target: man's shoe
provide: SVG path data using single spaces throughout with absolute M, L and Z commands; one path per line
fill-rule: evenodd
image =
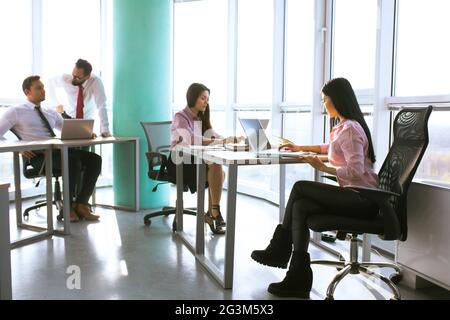
M 74 205 L 74 209 L 77 215 L 81 218 L 92 221 L 97 220 L 99 220 L 100 216 L 96 215 L 93 214 L 90 210 L 88 205 L 86 204 L 75 203 Z

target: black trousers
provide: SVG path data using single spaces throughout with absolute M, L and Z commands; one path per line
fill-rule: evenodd
M 71 204 L 73 200 L 78 203 L 87 204 L 93 192 L 99 175 L 100 175 L 102 163 L 102 158 L 98 155 L 94 153 L 78 149 L 68 149 L 68 155 L 69 159 L 68 163 L 69 167 L 69 188 Z M 53 170 L 53 176 L 60 176 L 62 171 L 61 164 L 61 153 L 58 149 L 57 151 L 52 152 Z M 45 155 L 39 152 L 38 155 L 30 160 L 32 166 L 37 169 L 41 168 L 45 160 Z M 82 184 L 77 187 L 77 194 L 75 194 L 75 189 L 78 183 Z M 80 182 L 80 177 L 82 171 L 83 173 L 83 178 Z
M 308 248 L 310 236 L 307 220 L 311 215 L 326 213 L 331 215 L 351 217 L 369 218 L 374 217 L 378 214 L 378 208 L 375 204 L 364 198 L 354 191 L 341 187 L 310 181 L 297 181 L 293 187 L 286 207 L 285 216 L 283 222 L 283 228 L 292 232 L 292 242 L 294 246 L 294 251 L 301 251 L 306 252 Z

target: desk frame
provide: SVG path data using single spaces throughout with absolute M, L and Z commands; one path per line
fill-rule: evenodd
M 202 150 L 200 149 L 192 150 L 188 148 L 184 148 L 177 153 L 181 158 L 185 154 L 189 154 L 195 157 L 197 165 L 197 200 L 196 233 L 195 246 L 190 242 L 187 235 L 183 230 L 183 184 L 182 186 L 183 168 L 182 163 L 176 164 L 177 188 L 176 216 L 177 226 L 177 234 L 195 256 L 196 259 L 224 289 L 230 289 L 233 287 L 234 265 L 235 233 L 236 211 L 237 187 L 238 165 L 262 165 L 277 164 L 283 167 L 287 164 L 304 163 L 300 158 L 255 158 L 251 153 L 243 152 L 222 151 L 218 154 L 213 151 Z M 217 163 L 223 165 L 228 166 L 227 205 L 226 215 L 227 221 L 227 227 L 225 243 L 224 273 L 205 256 L 204 225 L 204 211 L 205 189 L 204 187 L 206 179 L 206 162 Z M 284 188 L 285 183 L 280 183 L 280 219 L 282 219 L 284 212 L 285 193 Z M 237 159 L 225 158 L 220 157 L 220 154 L 239 156 Z M 281 171 L 285 173 L 284 167 Z
M 137 212 L 139 209 L 139 138 L 135 137 L 113 137 L 109 138 L 99 138 L 92 140 L 58 141 L 60 142 L 53 145 L 54 148 L 61 150 L 61 162 L 63 185 L 63 204 L 64 224 L 64 228 L 62 232 L 65 236 L 70 234 L 70 202 L 64 200 L 70 198 L 69 189 L 68 149 L 74 147 L 91 146 L 115 143 L 132 143 L 134 147 L 134 186 L 135 194 L 133 207 L 129 207 L 109 205 L 94 203 L 94 206 L 112 209 L 124 210 Z
M 0 300 L 12 300 L 11 272 L 11 257 L 10 253 L 11 249 L 10 241 L 9 210 L 9 191 L 8 193 L 9 184 L 1 185 L 0 183 Z
M 17 227 L 37 232 L 38 234 L 22 238 L 22 239 L 11 242 L 11 248 L 16 248 L 48 238 L 57 233 L 54 229 L 53 222 L 53 209 L 52 202 L 53 198 L 52 183 L 52 170 L 46 170 L 46 189 L 47 211 L 47 228 L 44 228 L 27 224 L 23 222 L 22 213 L 21 175 L 20 160 L 20 152 L 29 151 L 44 150 L 45 158 L 45 165 L 47 168 L 52 167 L 52 144 L 48 141 L 31 142 L 21 141 L 11 143 L 4 143 L 0 144 L 0 152 L 13 152 L 14 179 L 15 183 L 15 199 L 16 219 Z

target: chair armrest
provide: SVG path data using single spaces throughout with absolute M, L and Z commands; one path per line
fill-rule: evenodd
M 149 168 L 149 173 L 151 172 L 158 173 L 157 175 L 159 178 L 159 172 L 161 171 L 161 167 L 159 169 L 155 169 L 156 166 L 161 166 L 165 163 L 166 163 L 167 159 L 166 155 L 156 152 L 146 152 L 146 155 Z
M 333 176 L 325 175 L 323 175 L 320 177 L 331 180 L 335 182 L 337 182 L 337 177 Z
M 379 207 L 381 216 L 383 217 L 384 223 L 384 234 L 379 236 L 384 240 L 398 240 L 401 236 L 401 231 L 399 219 L 390 201 L 391 197 L 400 197 L 400 194 L 389 191 L 376 188 L 356 187 L 349 186 L 350 187 L 345 187 L 359 193 L 365 198 L 372 201 Z

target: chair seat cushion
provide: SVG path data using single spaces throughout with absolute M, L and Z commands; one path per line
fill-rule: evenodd
M 380 235 L 384 233 L 383 221 L 381 217 L 377 217 L 368 219 L 359 219 L 351 217 L 340 216 L 327 214 L 319 214 L 315 215 L 311 215 L 307 220 L 308 227 L 312 230 L 318 232 L 338 230 L 347 232 L 348 233 L 353 233 L 360 234 L 367 233 Z

